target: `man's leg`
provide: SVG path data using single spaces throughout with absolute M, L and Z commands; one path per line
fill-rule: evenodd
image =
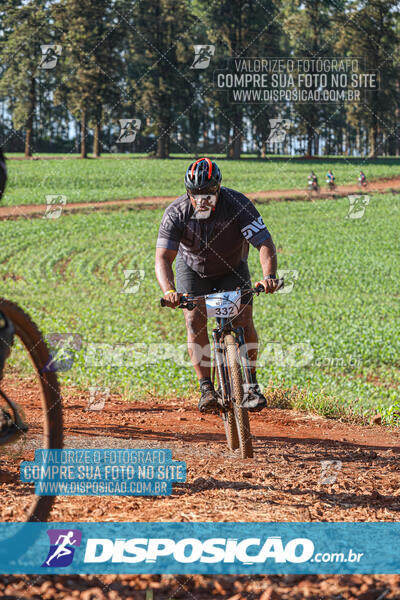
M 207 320 L 204 302 L 192 311 L 184 309 L 184 311 L 187 333 L 188 350 L 194 369 L 199 380 L 206 378 L 210 378 L 210 372 L 209 359 L 207 356 L 209 345 L 209 340 L 207 330 Z
M 244 398 L 243 405 L 250 410 L 258 411 L 266 407 L 267 403 L 265 398 L 261 392 L 256 377 L 256 364 L 258 353 L 258 337 L 254 325 L 252 313 L 252 298 L 244 293 L 242 297 L 242 304 L 240 308 L 240 314 L 233 319 L 234 326 L 239 326 L 243 327 L 245 341 L 250 363 L 250 367 L 253 383 Z M 221 289 L 228 290 L 233 290 L 240 286 L 243 289 L 248 289 L 252 287 L 247 262 L 242 262 L 237 268 L 223 278 L 220 283 Z
M 209 340 L 207 332 L 207 320 L 204 302 L 192 311 L 184 310 L 187 331 L 188 345 L 188 351 L 200 385 L 201 396 L 198 404 L 200 412 L 207 413 L 218 413 L 218 398 L 210 377 L 210 351 Z
M 256 364 L 258 352 L 258 337 L 253 320 L 253 308 L 251 304 L 240 307 L 242 312 L 233 320 L 234 327 L 242 327 L 244 332 L 244 336 L 247 348 L 248 355 L 250 362 L 252 374 L 255 382 L 256 368 Z
M 209 412 L 213 413 L 218 411 L 218 398 L 210 377 L 210 365 L 209 340 L 207 330 L 207 318 L 205 306 L 205 302 L 203 300 L 192 312 L 184 308 L 184 313 L 187 331 L 188 349 L 190 358 L 199 381 L 201 396 L 199 402 L 199 410 L 202 412 Z M 177 290 L 181 293 L 187 293 L 190 295 L 199 296 L 210 292 L 212 288 L 212 284 L 209 280 L 202 278 L 185 264 L 183 260 L 177 258 L 176 272 L 177 278 Z
M 254 325 L 252 315 L 252 305 L 246 305 L 242 313 L 235 318 L 234 323 L 236 327 L 240 326 L 243 328 L 246 347 L 250 363 L 250 367 L 252 375 L 252 384 L 246 394 L 243 401 L 243 405 L 251 411 L 259 411 L 267 406 L 267 402 L 257 382 L 256 373 L 256 364 L 258 352 L 258 337 Z

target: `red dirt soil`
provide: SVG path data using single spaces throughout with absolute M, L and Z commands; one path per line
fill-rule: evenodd
M 89 497 L 61 497 L 56 500 L 50 519 L 56 521 L 284 521 L 397 521 L 400 513 L 399 463 L 400 433 L 378 425 L 362 426 L 335 421 L 290 410 L 272 409 L 251 415 L 251 428 L 254 438 L 255 458 L 243 460 L 226 448 L 222 419 L 217 416 L 198 414 L 196 399 L 150 399 L 146 402 L 129 402 L 116 395 L 111 396 L 101 411 L 87 410 L 89 395 L 68 389 L 64 391 L 65 446 L 75 448 L 171 448 L 175 459 L 187 462 L 187 483 L 175 484 L 173 494 L 168 497 Z M 2 457 L 0 475 L 0 520 L 20 520 L 23 507 L 24 487 L 18 481 L 18 460 L 33 458 L 33 447 L 23 447 L 17 461 L 10 452 Z M 38 395 L 27 382 L 19 384 L 20 396 L 24 401 L 28 422 L 37 422 L 40 414 Z M 341 461 L 335 482 L 326 483 L 321 461 Z M 31 430 L 32 437 L 39 431 L 35 425 Z
M 187 483 L 175 484 L 170 497 L 62 497 L 57 499 L 50 517 L 52 521 L 372 521 L 398 521 L 400 508 L 399 471 L 400 433 L 378 425 L 362 426 L 330 420 L 290 410 L 270 409 L 251 416 L 251 426 L 254 437 L 255 459 L 242 460 L 226 449 L 222 422 L 218 416 L 201 416 L 196 409 L 196 399 L 150 399 L 146 402 L 128 402 L 113 394 L 101 411 L 87 410 L 89 393 L 64 389 L 65 447 L 97 448 L 172 448 L 174 459 L 187 461 Z M 162 600 L 181 598 L 200 600 L 222 598 L 226 600 L 333 599 L 378 600 L 400 598 L 400 576 L 369 575 L 323 576 L 154 576 L 144 575 L 69 576 L 0 576 L 0 597 L 11 599 L 24 598 L 101 600 L 105 599 Z M 0 463 L 9 472 L 0 485 L 0 520 L 19 520 L 24 491 L 18 480 L 19 460 L 33 458 L 33 453 L 24 449 L 16 460 L 10 452 Z M 29 421 L 35 423 L 40 414 L 38 396 L 29 382 L 19 381 L 18 387 Z M 322 460 L 340 460 L 342 465 L 333 484 L 321 481 Z M 32 435 L 39 431 L 34 425 Z
M 73 213 L 78 212 L 85 212 L 95 210 L 111 210 L 123 207 L 140 209 L 145 208 L 152 209 L 165 206 L 175 200 L 175 196 L 162 196 L 158 197 L 141 197 L 132 199 L 91 202 L 83 202 L 71 203 L 63 206 L 63 212 Z M 400 189 L 400 177 L 384 178 L 369 182 L 369 187 L 361 190 L 357 185 L 347 185 L 337 186 L 334 192 L 322 191 L 318 194 L 312 196 L 313 199 L 322 198 L 332 198 L 346 195 L 350 193 L 364 194 L 389 192 L 398 193 Z M 246 194 L 252 201 L 262 203 L 280 200 L 309 200 L 309 193 L 303 189 L 288 189 L 286 190 L 271 190 Z M 47 207 L 43 205 L 0 206 L 0 220 L 23 217 L 43 217 Z

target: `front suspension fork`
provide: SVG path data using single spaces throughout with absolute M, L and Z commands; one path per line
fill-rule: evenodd
M 214 360 L 212 370 L 212 377 L 213 383 L 215 378 L 215 371 L 217 371 L 218 378 L 222 400 L 223 407 L 226 408 L 228 404 L 229 392 L 229 380 L 227 372 L 227 369 L 224 358 L 224 351 L 221 345 L 222 332 L 218 329 L 214 329 L 212 333 L 214 352 Z
M 212 333 L 215 360 L 212 369 L 212 377 L 213 383 L 215 378 L 215 370 L 217 373 L 222 395 L 222 401 L 224 406 L 227 407 L 230 392 L 229 385 L 229 380 L 226 363 L 224 359 L 224 350 L 222 346 L 221 341 L 224 332 L 219 329 L 214 329 Z M 250 365 L 250 362 L 245 342 L 243 329 L 242 327 L 238 327 L 231 330 L 235 335 L 238 342 L 238 348 L 240 361 L 243 371 L 244 379 L 243 383 L 245 387 L 244 391 L 245 395 L 248 391 L 250 385 L 254 383 Z

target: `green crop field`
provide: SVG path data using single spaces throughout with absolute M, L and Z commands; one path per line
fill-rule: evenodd
M 44 204 L 46 195 L 62 194 L 66 196 L 68 203 L 88 201 L 93 202 L 110 199 L 126 199 L 145 196 L 178 196 L 184 192 L 183 181 L 184 173 L 191 159 L 181 156 L 167 160 L 155 160 L 126 154 L 95 159 L 81 160 L 68 157 L 68 160 L 12 160 L 8 161 L 9 179 L 7 190 L 2 202 L 7 205 L 30 204 Z M 393 177 L 400 174 L 399 160 L 395 158 L 363 159 L 333 157 L 316 160 L 296 159 L 292 157 L 270 157 L 265 160 L 258 160 L 253 157 L 248 157 L 238 161 L 227 160 L 219 156 L 218 160 L 223 172 L 223 184 L 228 187 L 239 189 L 245 193 L 277 189 L 305 189 L 307 185 L 307 176 L 312 168 L 317 174 L 321 184 L 325 185 L 325 175 L 329 167 L 333 169 L 338 184 L 356 183 L 361 167 L 369 180 L 381 177 Z
M 259 379 L 268 389 L 272 404 L 313 410 L 326 415 L 365 417 L 379 409 L 387 422 L 394 422 L 398 405 L 400 378 L 400 347 L 399 316 L 400 280 L 398 274 L 399 254 L 400 205 L 398 195 L 373 195 L 361 219 L 348 219 L 348 199 L 260 205 L 260 212 L 271 231 L 278 249 L 279 268 L 298 272 L 298 278 L 291 293 L 255 298 L 255 319 L 262 343 Z M 154 277 L 154 246 L 162 210 L 121 210 L 110 213 L 64 215 L 54 220 L 37 219 L 0 222 L 0 235 L 4 241 L 0 269 L 3 296 L 16 301 L 29 311 L 45 333 L 75 333 L 82 337 L 82 346 L 71 369 L 59 374 L 64 385 L 75 385 L 83 391 L 92 385 L 107 386 L 131 399 L 149 395 L 176 395 L 183 398 L 196 390 L 195 379 L 186 355 L 183 316 L 179 310 L 160 309 L 158 302 L 160 293 Z M 118 193 L 129 195 L 129 172 L 138 172 L 133 182 L 141 182 L 140 160 L 115 161 L 89 162 L 87 177 L 79 161 L 69 163 L 68 175 L 63 163 L 57 163 L 55 181 L 46 162 L 11 165 L 12 177 L 8 200 L 21 201 L 22 189 L 29 189 L 29 173 L 34 179 L 31 195 L 25 201 L 38 201 L 36 183 L 42 180 L 41 191 L 62 192 L 61 183 L 69 184 L 68 193 L 76 192 L 74 200 L 83 200 L 87 189 L 92 199 L 111 195 L 105 188 L 107 165 L 122 172 L 116 177 Z M 225 180 L 234 186 L 244 179 L 248 163 L 244 161 L 235 175 L 236 165 L 227 162 L 224 170 Z M 126 269 L 138 270 L 140 274 L 137 293 L 124 293 L 124 273 Z M 177 192 L 176 175 L 187 161 L 172 160 L 165 193 Z M 250 163 L 254 169 L 270 173 L 277 185 L 281 176 L 267 163 Z M 252 274 L 259 275 L 257 252 L 251 248 L 250 259 Z M 150 182 L 161 162 L 147 162 L 146 177 Z M 159 193 L 154 184 L 148 188 L 140 187 L 140 193 Z M 262 177 L 256 182 L 249 177 L 249 186 L 264 188 Z M 282 184 L 289 186 L 294 184 L 289 162 L 288 176 Z M 310 167 L 304 164 L 295 177 L 300 180 Z M 16 198 L 15 194 L 17 166 L 21 171 Z M 96 174 L 101 177 L 105 190 L 95 184 Z M 351 174 L 344 160 L 342 173 Z

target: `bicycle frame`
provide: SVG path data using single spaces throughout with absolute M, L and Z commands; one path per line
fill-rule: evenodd
M 217 370 L 219 382 L 221 386 L 222 402 L 222 406 L 224 410 L 228 409 L 231 398 L 231 391 L 229 388 L 229 377 L 227 371 L 227 362 L 225 359 L 224 336 L 229 333 L 233 333 L 238 341 L 239 351 L 239 357 L 244 377 L 244 385 L 249 386 L 253 381 L 248 354 L 246 347 L 243 328 L 241 326 L 233 328 L 232 321 L 235 317 L 230 318 L 222 317 L 216 317 L 218 327 L 213 329 L 212 333 L 213 343 L 213 360 L 211 376 L 214 383 L 215 377 L 215 373 Z M 205 297 L 204 296 L 192 297 L 182 295 L 179 307 L 193 310 L 196 306 L 196 301 Z M 257 295 L 263 291 L 262 285 L 259 289 L 250 288 L 242 291 L 242 293 L 247 292 Z M 167 305 L 165 298 L 160 298 L 160 305 L 163 307 Z M 278 279 L 279 289 L 284 286 L 284 279 Z
M 234 333 L 239 345 L 239 354 L 244 374 L 245 384 L 248 385 L 252 383 L 252 377 L 249 358 L 245 344 L 244 332 L 242 327 L 232 327 L 230 318 L 217 318 L 217 323 L 219 327 L 213 329 L 212 333 L 213 345 L 213 352 L 212 379 L 213 383 L 215 379 L 215 371 L 218 371 L 218 378 L 221 386 L 222 404 L 224 409 L 228 408 L 231 397 L 231 391 L 229 388 L 229 379 L 227 371 L 227 365 L 224 356 L 225 351 L 223 341 L 225 334 L 230 333 Z

